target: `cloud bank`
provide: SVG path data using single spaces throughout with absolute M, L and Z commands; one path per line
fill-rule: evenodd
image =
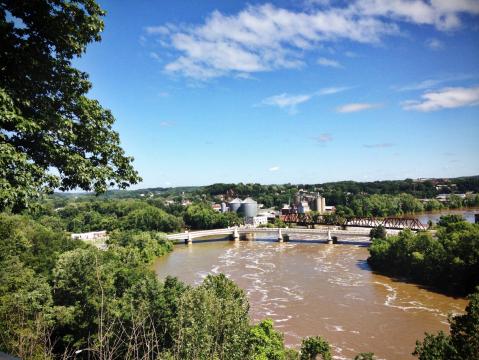
M 146 27 L 145 32 L 170 53 L 173 57 L 165 62 L 164 70 L 168 73 L 201 80 L 230 75 L 238 76 L 279 69 L 298 68 L 304 66 L 304 53 L 314 51 L 322 43 L 342 40 L 370 44 L 378 43 L 387 36 L 400 34 L 400 22 L 433 26 L 439 30 L 452 30 L 461 26 L 461 14 L 479 15 L 479 2 L 475 0 L 459 0 L 455 1 L 443 0 L 356 0 L 345 5 L 333 6 L 333 2 L 323 2 L 319 8 L 296 11 L 280 8 L 270 4 L 250 6 L 235 14 L 225 15 L 218 11 L 211 13 L 202 24 L 164 24 Z M 334 66 L 334 60 L 323 59 L 329 61 L 329 66 Z

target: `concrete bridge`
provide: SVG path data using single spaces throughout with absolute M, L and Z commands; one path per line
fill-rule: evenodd
M 212 236 L 219 236 L 228 237 L 232 240 L 238 241 L 241 240 L 253 240 L 259 236 L 275 236 L 279 242 L 287 241 L 294 236 L 308 235 L 313 237 L 317 240 L 324 240 L 328 243 L 335 243 L 339 237 L 369 237 L 369 233 L 370 229 L 365 228 L 353 229 L 342 229 L 339 227 L 332 226 L 316 229 L 294 228 L 270 228 L 236 227 L 221 229 L 194 231 L 188 231 L 181 233 L 167 235 L 167 240 L 178 241 L 183 241 L 187 244 L 191 244 L 196 239 Z M 391 235 L 397 234 L 400 230 L 386 229 L 387 233 Z

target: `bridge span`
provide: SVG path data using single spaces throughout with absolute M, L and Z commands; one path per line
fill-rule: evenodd
M 212 236 L 219 236 L 228 237 L 232 240 L 238 241 L 241 240 L 253 240 L 257 237 L 263 235 L 275 236 L 279 242 L 287 241 L 295 236 L 307 235 L 316 239 L 314 240 L 323 240 L 331 244 L 336 242 L 339 237 L 343 238 L 356 237 L 369 237 L 369 233 L 370 229 L 366 228 L 350 229 L 344 229 L 334 226 L 316 229 L 294 228 L 264 228 L 242 227 L 234 227 L 221 229 L 194 231 L 188 231 L 181 233 L 167 235 L 167 240 L 178 241 L 183 241 L 190 244 L 196 239 Z M 386 229 L 387 233 L 391 235 L 397 234 L 400 231 L 396 229 Z

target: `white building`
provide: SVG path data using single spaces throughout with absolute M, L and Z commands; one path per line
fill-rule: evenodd
M 247 217 L 245 220 L 245 224 L 248 225 L 252 225 L 253 227 L 257 227 L 260 225 L 264 225 L 268 223 L 268 217 L 266 216 L 256 216 L 254 217 Z
M 101 239 L 107 237 L 107 231 L 103 230 L 104 231 L 98 231 L 82 233 L 72 233 L 71 236 L 72 239 L 86 240 L 90 240 Z

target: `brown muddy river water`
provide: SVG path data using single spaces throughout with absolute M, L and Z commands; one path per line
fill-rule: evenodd
M 453 298 L 423 289 L 418 286 L 394 280 L 388 277 L 374 274 L 367 265 L 366 260 L 368 256 L 367 241 L 344 241 L 334 246 L 306 240 L 278 243 L 264 238 L 254 241 L 216 241 L 195 243 L 191 245 L 177 245 L 172 253 L 156 260 L 155 270 L 159 277 L 173 275 L 190 284 L 199 284 L 207 274 L 224 273 L 246 291 L 250 302 L 252 318 L 255 322 L 264 318 L 273 318 L 276 328 L 284 333 L 286 345 L 298 347 L 302 337 L 316 335 L 324 337 L 331 343 L 335 359 L 351 359 L 359 352 L 372 351 L 381 359 L 411 359 L 416 339 L 422 339 L 425 331 L 448 330 L 447 319 L 448 314 L 462 312 L 467 304 L 465 299 Z

